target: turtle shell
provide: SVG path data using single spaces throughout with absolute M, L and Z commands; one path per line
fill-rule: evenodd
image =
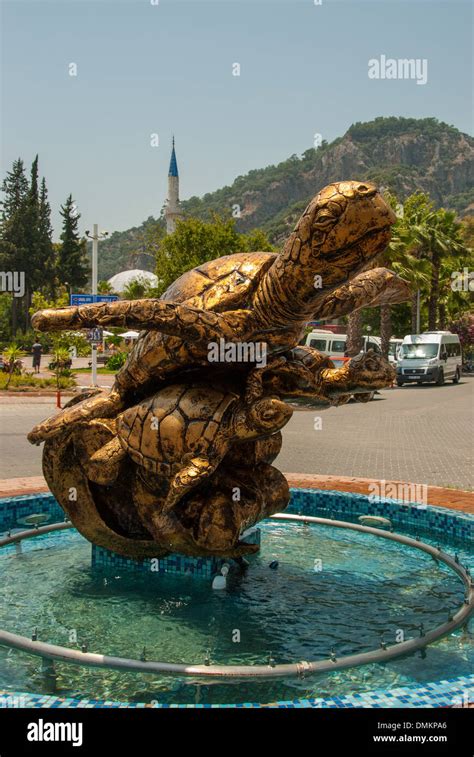
M 192 307 L 219 312 L 235 309 L 246 308 L 251 302 L 252 296 L 262 277 L 275 260 L 277 254 L 266 252 L 253 252 L 232 254 L 210 261 L 187 272 L 180 277 L 166 290 L 161 299 L 168 302 L 185 303 Z M 207 355 L 200 347 L 188 342 L 183 347 L 183 341 L 178 337 L 167 336 L 157 330 L 141 331 L 140 336 L 133 347 L 125 364 L 116 375 L 116 388 L 123 396 L 129 390 L 146 383 L 152 379 L 161 380 L 182 369 L 208 364 Z
M 277 255 L 269 252 L 253 252 L 249 253 L 239 253 L 221 257 L 203 264 L 185 273 L 169 286 L 161 298 L 166 301 L 183 302 L 190 306 L 219 312 L 246 307 L 262 276 L 273 263 Z
M 153 396 L 128 409 L 120 415 L 117 421 L 117 434 L 124 449 L 137 464 L 156 474 L 169 475 L 180 469 L 187 460 L 200 455 L 204 456 L 221 451 L 222 456 L 227 449 L 216 450 L 215 445 L 216 437 L 222 426 L 223 419 L 228 407 L 238 399 L 238 395 L 204 385 L 190 385 L 175 384 L 164 388 Z

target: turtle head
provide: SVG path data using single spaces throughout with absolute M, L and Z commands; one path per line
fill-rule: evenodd
M 390 240 L 390 226 L 396 222 L 396 215 L 383 198 L 375 185 L 368 182 L 347 181 L 329 185 L 322 190 L 308 207 L 311 257 L 315 262 L 322 279 L 322 288 L 340 284 L 342 280 L 358 273 L 376 258 L 385 248 Z
M 289 420 L 293 411 L 286 403 L 277 398 L 265 397 L 248 404 L 242 405 L 237 408 L 234 414 L 234 427 L 233 429 L 235 437 L 242 440 L 248 440 L 255 439 L 271 435 L 281 429 Z
M 396 220 L 395 214 L 383 198 L 375 185 L 368 182 L 346 181 L 328 185 L 317 194 L 309 204 L 288 239 L 283 250 L 265 276 L 264 284 L 256 292 L 255 310 L 261 322 L 283 325 L 291 322 L 309 320 L 319 300 L 331 291 L 345 283 L 366 268 L 371 267 L 376 258 L 385 248 L 390 240 L 390 228 Z

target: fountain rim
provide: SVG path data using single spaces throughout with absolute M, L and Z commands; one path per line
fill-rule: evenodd
M 420 636 L 389 646 L 382 642 L 378 649 L 337 658 L 334 654 L 327 660 L 307 661 L 303 660 L 293 663 L 258 665 L 203 665 L 149 661 L 85 652 L 28 638 L 11 632 L 0 629 L 0 644 L 32 654 L 54 662 L 64 662 L 89 667 L 96 667 L 133 672 L 146 672 L 197 678 L 201 679 L 240 680 L 258 679 L 263 680 L 297 677 L 302 678 L 311 675 L 384 662 L 409 655 L 421 650 L 465 624 L 474 609 L 474 583 L 469 571 L 457 560 L 438 547 L 434 547 L 416 538 L 350 522 L 313 516 L 279 513 L 271 516 L 270 520 L 307 524 L 311 523 L 356 531 L 391 540 L 426 553 L 452 570 L 461 578 L 465 591 L 464 602 L 446 622 L 425 633 L 420 630 Z M 70 521 L 19 531 L 0 540 L 0 548 L 15 543 L 44 534 L 75 527 Z

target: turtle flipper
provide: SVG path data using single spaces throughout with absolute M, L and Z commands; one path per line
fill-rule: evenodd
M 103 393 L 84 400 L 70 407 L 66 407 L 56 415 L 49 418 L 35 426 L 28 435 L 28 441 L 33 444 L 39 444 L 46 439 L 54 436 L 78 423 L 96 418 L 105 418 L 115 416 L 122 408 L 123 404 L 123 400 L 117 392 L 111 391 L 104 396 Z
M 167 515 L 185 494 L 211 476 L 216 469 L 220 459 L 213 461 L 204 457 L 200 457 L 193 459 L 177 473 L 171 482 L 168 494 L 164 503 L 162 512 Z
M 60 331 L 66 329 L 74 329 L 91 328 L 95 326 L 117 326 L 160 331 L 166 334 L 199 343 L 207 344 L 222 337 L 230 342 L 243 338 L 252 331 L 253 313 L 248 310 L 236 310 L 220 313 L 158 299 L 108 302 L 39 311 L 33 315 L 31 320 L 33 328 L 40 331 Z
M 355 311 L 363 307 L 372 307 L 400 303 L 410 300 L 413 294 L 409 283 L 387 268 L 375 268 L 364 272 L 356 276 L 346 284 L 339 287 L 325 296 L 318 304 L 313 315 L 313 319 L 337 318 Z
M 122 446 L 118 437 L 114 437 L 112 440 L 95 452 L 87 463 L 83 464 L 83 466 L 89 479 L 101 485 L 108 485 L 112 483 L 117 479 L 122 461 L 126 455 L 126 453 Z

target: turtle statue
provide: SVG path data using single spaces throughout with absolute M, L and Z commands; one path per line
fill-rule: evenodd
M 31 443 L 45 442 L 43 469 L 49 486 L 78 529 L 93 542 L 132 557 L 159 556 L 173 551 L 194 555 L 240 556 L 256 549 L 240 540 L 244 529 L 286 506 L 289 500 L 288 483 L 272 464 L 282 444 L 280 430 L 291 414 L 284 397 L 309 397 L 322 404 L 338 406 L 354 396 L 364 402 L 374 390 L 392 384 L 394 372 L 383 357 L 366 352 L 338 370 L 328 358 L 307 347 L 297 347 L 309 319 L 341 316 L 363 307 L 400 302 L 411 297 L 407 284 L 388 269 L 374 267 L 390 238 L 390 226 L 397 220 L 373 184 L 342 181 L 322 189 L 308 205 L 281 253 L 253 252 L 226 256 L 192 269 L 174 282 L 160 299 L 124 301 L 40 311 L 32 319 L 34 329 L 50 331 L 105 326 L 123 326 L 143 329 L 112 389 L 69 404 L 55 416 L 37 425 L 28 436 Z M 210 360 L 210 347 L 261 345 L 264 359 Z M 70 500 L 75 480 L 78 495 Z
M 32 317 L 33 329 L 48 331 L 87 328 L 95 326 L 120 326 L 143 329 L 125 364 L 118 373 L 112 390 L 87 399 L 34 427 L 27 437 L 31 443 L 39 443 L 71 424 L 94 418 L 114 417 L 141 398 L 151 396 L 157 386 L 186 370 L 209 366 L 209 347 L 217 342 L 264 345 L 266 357 L 285 352 L 300 342 L 307 321 L 317 317 L 336 317 L 364 306 L 403 301 L 410 297 L 406 283 L 385 268 L 368 270 L 387 245 L 396 216 L 372 184 L 349 181 L 332 184 L 320 191 L 308 205 L 281 253 L 254 252 L 229 255 L 204 264 L 186 273 L 171 285 L 161 298 L 96 304 L 40 311 Z M 238 364 L 237 369 L 248 370 L 248 364 Z

